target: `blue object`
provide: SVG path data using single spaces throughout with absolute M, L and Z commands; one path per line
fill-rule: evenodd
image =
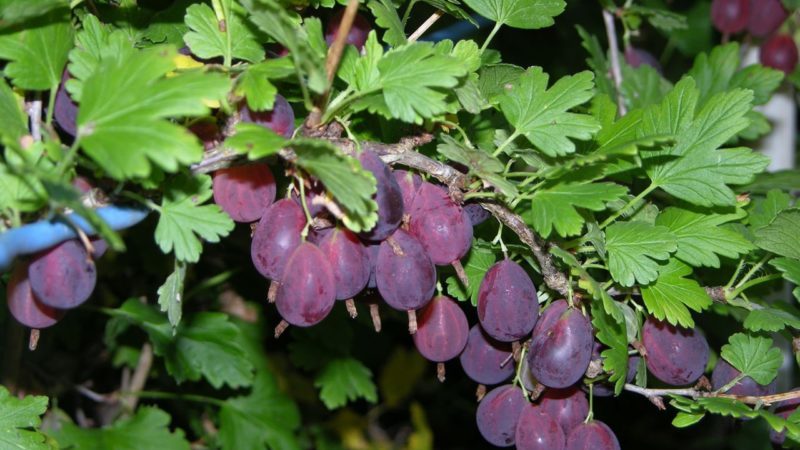
M 465 38 L 482 28 L 494 22 L 481 16 L 475 15 L 471 17 L 477 22 L 479 27 L 477 29 L 474 25 L 467 21 L 462 20 L 452 24 L 444 28 L 430 33 L 420 38 L 420 41 L 429 41 L 436 42 L 448 39 L 455 42 Z
M 73 224 L 89 235 L 97 234 L 94 228 L 82 217 L 75 213 L 67 215 L 68 220 L 61 218 L 55 218 L 49 221 L 41 221 L 14 228 L 0 234 L 0 271 L 7 270 L 15 258 L 20 255 L 35 253 L 51 247 L 69 239 L 77 237 Z M 133 226 L 140 222 L 148 215 L 149 211 L 141 208 L 113 206 L 107 206 L 96 209 L 97 214 L 114 230 L 120 230 Z

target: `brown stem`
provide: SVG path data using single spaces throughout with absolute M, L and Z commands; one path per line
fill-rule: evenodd
M 338 66 L 347 41 L 347 38 L 358 10 L 359 0 L 349 0 L 338 29 L 336 37 L 328 51 L 325 67 L 327 78 L 330 86 L 333 80 L 336 70 Z
M 269 285 L 267 298 L 269 303 L 274 303 L 276 300 L 279 287 L 280 289 L 280 284 L 281 283 L 276 280 L 272 280 Z
M 417 330 L 417 319 L 415 310 L 409 310 L 407 311 L 408 317 L 408 329 L 410 334 L 415 334 Z
M 445 365 L 443 362 L 439 362 L 438 364 L 437 362 L 437 377 L 440 382 L 444 382 L 445 381 L 445 377 L 446 371 Z
M 437 21 L 444 15 L 444 12 L 437 10 L 407 38 L 409 42 L 414 42 L 420 37 Z
M 780 402 L 800 398 L 800 391 L 790 391 L 781 393 L 759 396 L 746 396 L 702 391 L 695 388 L 669 388 L 665 389 L 645 388 L 631 384 L 625 384 L 624 390 L 644 396 L 649 399 L 671 395 L 689 397 L 694 399 L 701 398 L 723 398 L 735 400 L 750 405 L 764 405 L 768 406 Z
M 283 332 L 288 328 L 290 324 L 284 320 L 280 320 L 282 321 L 275 327 L 274 332 L 274 336 L 276 339 L 280 337 Z
M 485 385 L 481 384 L 479 384 L 476 390 L 476 396 L 477 402 L 479 402 L 483 399 L 487 392 L 487 389 Z
M 145 343 L 142 347 L 136 367 L 130 381 L 128 391 L 135 394 L 139 392 L 144 388 L 152 366 L 153 360 L 153 351 L 152 347 L 149 343 Z M 135 410 L 139 399 L 139 395 L 132 395 L 122 398 L 122 404 L 127 410 L 131 412 Z
M 387 242 L 392 249 L 393 253 L 397 256 L 404 256 L 404 253 L 402 248 L 392 236 L 389 236 L 385 241 Z
M 355 318 L 359 315 L 358 314 L 354 301 L 352 298 L 350 298 L 345 300 L 345 302 L 346 308 L 351 318 Z
M 455 271 L 457 276 L 465 288 L 469 288 L 469 280 L 462 264 L 460 260 L 454 260 L 451 264 Z
M 314 107 L 308 116 L 306 121 L 305 126 L 310 129 L 318 128 L 321 124 L 321 120 L 323 115 L 325 106 L 328 102 L 331 87 L 333 83 L 334 77 L 344 51 L 348 35 L 355 19 L 358 10 L 359 0 L 349 0 L 341 21 L 335 38 L 331 46 L 328 51 L 325 64 L 325 68 L 328 84 L 324 93 L 318 98 Z
M 28 347 L 30 351 L 34 351 L 36 350 L 38 346 L 38 342 L 40 338 L 40 330 L 35 328 L 30 330 L 29 342 Z
M 374 328 L 376 332 L 380 332 L 382 328 L 381 318 L 380 316 L 379 305 L 376 303 L 369 303 L 370 314 Z
M 540 383 L 537 382 L 534 388 L 530 393 L 530 398 L 533 402 L 534 401 L 539 398 L 546 389 L 546 387 Z
M 512 347 L 512 354 L 511 356 L 513 357 L 514 361 L 519 362 L 521 354 L 522 347 L 520 342 L 517 340 L 518 341 L 513 341 L 511 345 Z

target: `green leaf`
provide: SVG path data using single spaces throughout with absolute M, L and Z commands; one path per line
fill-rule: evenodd
M 689 309 L 700 312 L 712 305 L 711 299 L 704 289 L 696 280 L 684 277 L 692 273 L 692 269 L 685 264 L 675 259 L 671 259 L 667 266 L 660 270 L 657 280 L 653 284 L 641 287 L 641 292 L 645 305 L 650 313 L 660 320 L 666 319 L 669 323 L 689 328 L 695 327 Z
M 198 262 L 202 249 L 201 238 L 207 242 L 216 243 L 234 229 L 234 221 L 215 204 L 201 205 L 211 197 L 211 178 L 205 174 L 193 177 L 181 176 L 170 180 L 165 187 L 165 196 L 159 209 L 160 217 L 155 232 L 155 240 L 164 253 L 174 252 L 177 260 L 185 262 Z
M 386 30 L 383 36 L 383 41 L 387 44 L 393 47 L 401 46 L 407 42 L 402 21 L 398 15 L 395 6 L 388 0 L 371 0 L 366 4 L 375 17 L 375 23 L 380 27 Z
M 656 226 L 641 222 L 625 222 L 613 224 L 606 229 L 606 247 L 609 257 L 609 269 L 613 278 L 623 286 L 632 286 L 636 283 L 647 284 L 657 279 L 659 268 L 659 261 L 667 260 L 676 249 L 675 237 L 665 226 Z
M 172 44 L 180 47 L 184 45 L 183 37 L 189 30 L 184 21 L 186 11 L 188 7 L 194 3 L 194 0 L 174 0 L 168 7 L 157 12 L 151 17 L 147 26 L 142 32 L 142 38 L 150 41 L 155 44 L 164 43 Z
M 462 8 L 460 6 L 461 2 L 457 0 L 420 0 L 423 2 L 456 18 L 456 19 L 468 21 L 477 28 L 478 24 L 472 16 Z
M 747 192 L 755 194 L 763 194 L 773 190 L 791 190 L 796 188 L 800 183 L 800 170 L 782 170 L 784 171 L 769 172 L 758 174 L 753 182 L 742 186 L 737 189 L 740 192 Z
M 441 88 L 454 88 L 458 83 L 458 78 L 467 74 L 464 64 L 453 56 L 438 54 L 430 42 L 415 42 L 390 50 L 376 63 L 380 76 L 379 82 L 383 92 L 383 98 L 390 117 L 399 119 L 406 122 L 421 123 L 425 119 L 447 111 L 446 94 Z
M 550 253 L 558 257 L 572 268 L 576 272 L 580 275 L 581 279 L 579 286 L 589 292 L 594 299 L 602 302 L 605 312 L 618 323 L 627 323 L 623 311 L 598 281 L 593 278 L 572 253 L 566 251 L 556 246 L 550 247 Z
M 592 322 L 596 330 L 596 338 L 602 343 L 609 347 L 601 353 L 603 360 L 603 367 L 606 372 L 610 373 L 609 381 L 615 384 L 615 394 L 618 395 L 622 390 L 626 381 L 628 366 L 628 344 L 626 322 L 619 322 L 606 312 L 605 307 L 599 302 L 596 301 L 592 303 Z
M 756 245 L 761 248 L 777 255 L 784 256 L 795 259 L 800 259 L 800 229 L 800 210 L 794 209 L 789 209 L 781 212 L 769 225 L 755 230 L 756 240 Z
M 465 288 L 457 276 L 449 276 L 446 281 L 448 294 L 460 301 L 471 300 L 472 306 L 477 306 L 478 294 L 480 286 L 485 274 L 488 270 L 496 261 L 496 257 L 492 251 L 484 247 L 477 247 L 473 245 L 462 263 L 469 282 L 469 287 Z
M 783 330 L 787 326 L 796 329 L 800 329 L 800 319 L 797 311 L 792 312 L 781 309 L 766 307 L 760 309 L 755 309 L 749 312 L 743 323 L 744 327 L 751 331 L 758 332 L 764 331 L 771 332 L 775 332 Z M 800 269 L 800 264 L 797 268 Z
M 656 219 L 656 225 L 667 226 L 677 239 L 677 258 L 695 267 L 720 267 L 719 255 L 731 258 L 735 258 L 756 248 L 739 233 L 731 229 L 718 226 L 724 223 L 739 219 L 740 214 L 702 214 L 675 207 L 670 207 L 662 211 Z
M 688 427 L 697 423 L 705 417 L 705 413 L 690 413 L 679 411 L 676 415 L 672 422 L 672 425 L 677 428 L 684 428 Z
M 81 22 L 82 28 L 76 35 L 76 46 L 69 52 L 69 71 L 72 78 L 66 81 L 66 88 L 74 100 L 81 101 L 84 81 L 95 72 L 103 57 L 121 57 L 134 51 L 133 45 L 123 31 L 101 23 L 98 18 L 90 14 L 86 14 Z
M 184 283 L 186 272 L 186 264 L 176 260 L 174 270 L 167 278 L 157 291 L 158 297 L 158 303 L 162 312 L 166 312 L 169 322 L 173 328 L 173 334 L 180 322 L 182 315 L 182 306 L 184 287 Z
M 15 95 L 4 79 L 0 79 L 0 136 L 4 136 L 14 140 L 28 133 L 27 122 L 27 118 L 22 109 L 22 98 Z
M 554 22 L 553 18 L 564 11 L 566 4 L 564 0 L 499 0 L 495 1 L 485 0 L 465 0 L 465 3 L 479 14 L 500 24 L 504 24 L 515 28 L 528 29 L 536 29 L 551 26 Z
M 344 358 L 331 361 L 324 367 L 315 380 L 314 385 L 320 389 L 320 398 L 328 409 L 335 409 L 344 406 L 350 401 L 354 401 L 361 397 L 374 404 L 377 400 L 377 390 L 372 378 L 371 371 L 359 361 L 352 358 Z
M 42 90 L 55 89 L 59 84 L 63 70 L 66 64 L 69 50 L 73 47 L 73 28 L 69 21 L 66 11 L 57 11 L 35 25 L 25 27 L 19 31 L 12 33 L 0 35 L 0 58 L 9 61 L 4 68 L 4 75 L 12 80 L 15 86 L 25 90 Z
M 721 357 L 727 361 L 744 375 L 748 376 L 758 383 L 765 386 L 769 384 L 776 376 L 783 361 L 780 349 L 773 347 L 773 339 L 737 333 L 729 337 L 729 343 L 721 347 Z
M 729 206 L 735 203 L 734 192 L 726 185 L 747 183 L 768 165 L 769 159 L 746 148 L 739 148 L 718 150 L 719 147 L 749 125 L 745 115 L 751 109 L 752 91 L 739 89 L 715 95 L 695 114 L 699 93 L 692 78 L 687 77 L 680 81 L 663 102 L 647 109 L 639 135 L 668 134 L 676 136 L 676 145 L 657 151 L 650 151 L 643 155 L 643 163 L 654 186 L 659 187 L 675 197 L 700 206 Z
M 606 57 L 606 52 L 596 36 L 590 33 L 579 25 L 576 25 L 577 32 L 581 38 L 581 43 L 583 47 L 588 52 L 587 65 L 594 71 L 598 92 L 605 95 L 610 98 L 616 96 L 616 89 L 611 80 L 607 75 L 610 71 L 609 63 Z
M 17 0 L 2 0 L 0 6 L 0 29 L 4 29 L 41 16 L 59 9 L 65 9 L 69 8 L 69 0 L 39 0 L 35 1 Z
M 294 70 L 290 59 L 283 57 L 284 58 L 272 59 L 256 64 L 249 65 L 245 71 L 241 74 L 237 80 L 236 92 L 241 95 L 244 95 L 247 101 L 248 108 L 253 111 L 263 111 L 272 109 L 277 92 L 277 88 L 272 84 L 271 79 L 285 78 L 294 74 Z
M 648 65 L 643 64 L 636 68 L 632 68 L 626 64 L 622 66 L 623 81 L 620 86 L 621 91 L 628 107 L 632 109 L 648 107 L 662 101 L 664 97 L 670 90 L 672 86 L 656 69 Z
M 180 165 L 200 161 L 203 151 L 198 138 L 182 127 L 163 119 L 170 117 L 201 116 L 209 112 L 203 100 L 220 99 L 229 89 L 229 80 L 222 75 L 195 71 L 187 72 L 165 79 L 166 73 L 174 69 L 174 49 L 152 47 L 147 49 L 121 55 L 109 55 L 101 60 L 94 73 L 84 81 L 93 88 L 83 93 L 77 119 L 78 137 L 84 150 L 113 178 L 147 177 L 151 172 L 151 162 L 170 172 L 175 172 Z
M 739 46 L 737 42 L 733 42 L 728 44 L 715 47 L 709 54 L 701 53 L 695 58 L 694 65 L 688 73 L 696 82 L 699 93 L 699 104 L 702 105 L 714 95 L 727 91 L 731 80 L 738 69 L 740 61 L 739 52 Z
M 730 82 L 730 88 L 736 88 L 749 89 L 753 91 L 754 97 L 753 101 L 754 105 L 761 105 L 766 103 L 782 83 L 784 76 L 783 72 L 779 70 L 756 64 L 745 67 L 737 72 L 732 78 Z
M 447 135 L 441 134 L 440 138 L 443 142 L 437 146 L 437 151 L 448 159 L 459 163 L 469 168 L 469 173 L 474 174 L 495 187 L 507 196 L 512 197 L 518 194 L 516 186 L 508 181 L 501 173 L 505 167 L 503 163 L 495 157 L 482 150 L 473 148 L 463 143 L 457 141 L 453 138 Z
M 47 410 L 48 398 L 44 396 L 27 396 L 20 398 L 11 395 L 4 386 L 0 386 L 0 446 L 10 449 L 39 450 L 49 450 L 51 447 L 45 443 L 47 437 L 37 430 L 41 425 L 41 417 Z
M 227 399 L 219 412 L 219 439 L 223 449 L 248 450 L 262 450 L 266 448 L 286 450 L 300 450 L 301 448 L 293 434 L 300 424 L 300 417 L 298 409 L 290 397 L 280 391 L 275 379 L 269 372 L 259 372 L 255 379 L 252 392 L 248 395 Z
M 149 448 L 163 450 L 189 450 L 190 446 L 182 430 L 178 429 L 171 431 L 169 427 L 171 418 L 167 413 L 155 407 L 144 406 L 137 409 L 136 414 L 132 417 L 118 420 L 110 426 L 103 428 L 82 428 L 68 421 L 60 423 L 62 428 L 53 432 L 61 448 L 68 448 L 76 450 L 139 450 Z
M 244 23 L 243 17 L 233 11 L 228 11 L 225 31 L 221 30 L 220 23 L 211 7 L 205 4 L 194 4 L 186 10 L 185 22 L 191 31 L 185 34 L 183 38 L 186 44 L 197 57 L 204 59 L 209 59 L 220 56 L 224 57 L 228 61 L 235 58 L 255 63 L 264 59 L 264 48 L 256 39 L 255 33 Z
M 337 147 L 327 141 L 303 138 L 291 140 L 291 145 L 297 155 L 296 164 L 313 176 L 321 181 L 326 188 L 334 197 L 345 215 L 344 222 L 347 227 L 355 232 L 370 230 L 377 221 L 377 205 L 372 198 L 376 191 L 375 177 L 369 172 L 362 168 L 358 160 L 342 154 Z
M 748 209 L 748 219 L 751 230 L 755 230 L 767 226 L 783 211 L 791 207 L 792 197 L 787 193 L 776 189 L 768 191 L 765 198 L 756 197 L 752 201 Z
M 498 65 L 485 66 L 480 69 L 479 76 L 478 87 L 483 97 L 487 99 L 492 104 L 496 104 L 505 92 L 506 86 L 517 82 L 520 76 L 525 72 L 524 69 L 518 66 L 509 64 L 496 64 Z
M 119 308 L 109 311 L 110 314 L 135 324 L 143 329 L 148 335 L 153 345 L 155 354 L 165 359 L 167 371 L 179 384 L 185 381 L 196 381 L 203 377 L 215 388 L 219 389 L 226 384 L 233 388 L 249 386 L 253 379 L 253 364 L 246 358 L 244 337 L 240 329 L 228 320 L 226 314 L 204 312 L 185 317 L 174 332 L 166 318 L 155 309 L 131 298 Z
M 314 93 L 321 93 L 325 91 L 328 85 L 324 67 L 325 54 L 317 52 L 312 46 L 308 33 L 280 2 L 273 0 L 242 0 L 241 3 L 249 13 L 248 17 L 258 28 L 287 49 L 300 76 L 299 82 L 306 84 Z
M 582 208 L 594 211 L 603 211 L 606 207 L 606 203 L 622 196 L 628 191 L 625 187 L 612 183 L 587 183 L 585 184 L 558 184 L 551 188 L 543 188 L 535 191 L 531 200 L 531 209 L 523 215 L 527 223 L 530 223 L 543 238 L 549 237 L 554 227 L 558 235 L 564 237 L 580 234 L 586 218 L 578 212 L 577 208 Z
M 643 16 L 653 26 L 663 31 L 672 32 L 670 31 L 688 28 L 687 20 L 684 16 L 665 9 L 646 7 L 638 5 L 632 5 L 625 9 L 627 13 L 639 15 Z
M 689 75 L 695 79 L 701 94 L 699 104 L 702 105 L 713 96 L 728 90 L 739 88 L 752 90 L 754 95 L 753 103 L 757 105 L 766 103 L 774 92 L 780 85 L 784 75 L 781 71 L 755 64 L 740 69 L 740 49 L 738 43 L 735 42 L 715 47 L 709 54 L 702 53 L 697 56 Z
M 781 271 L 784 279 L 794 284 L 795 288 L 793 291 L 794 296 L 800 301 L 800 260 L 782 257 L 780 258 L 775 258 L 769 261 L 769 264 Z
M 709 412 L 715 414 L 737 418 L 748 418 L 757 416 L 758 414 L 745 404 L 733 399 L 725 398 L 718 398 L 711 397 L 707 398 L 700 398 L 696 400 L 697 404 Z
M 523 135 L 542 152 L 550 156 L 561 156 L 575 151 L 575 145 L 569 138 L 587 140 L 601 128 L 595 118 L 586 114 L 570 113 L 569 110 L 591 99 L 593 92 L 593 73 L 586 71 L 570 76 L 564 76 L 548 89 L 549 76 L 539 67 L 531 67 L 500 97 L 500 108 L 509 122 L 515 127 L 515 135 Z
M 234 134 L 225 140 L 224 145 L 240 153 L 247 154 L 250 160 L 255 160 L 269 156 L 278 152 L 283 148 L 288 145 L 289 141 L 269 128 L 253 123 L 240 122 L 236 125 Z

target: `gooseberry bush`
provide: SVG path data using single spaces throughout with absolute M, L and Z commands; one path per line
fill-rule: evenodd
M 5 449 L 213 449 L 450 448 L 589 449 L 662 448 L 646 428 L 627 426 L 643 414 L 698 435 L 748 436 L 754 448 L 800 445 L 800 396 L 792 369 L 800 359 L 800 211 L 796 203 L 800 172 L 766 173 L 769 159 L 752 148 L 773 127 L 761 109 L 781 86 L 797 84 L 794 0 L 714 0 L 671 11 L 658 1 L 584 2 L 574 7 L 563 0 L 366 0 L 228 0 L 159 2 L 139 0 L 5 0 L 0 3 L 0 143 L 0 276 L 4 289 L 0 442 Z M 542 66 L 537 32 L 554 27 L 585 51 L 572 74 Z M 532 40 L 521 56 L 498 50 L 511 31 Z M 576 26 L 562 13 L 577 9 L 599 26 Z M 669 40 L 660 58 L 645 46 L 653 34 Z M 760 63 L 745 65 L 740 53 L 757 45 Z

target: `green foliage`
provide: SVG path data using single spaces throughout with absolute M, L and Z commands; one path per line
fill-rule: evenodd
M 152 48 L 102 57 L 95 70 L 84 82 L 93 88 L 83 92 L 77 122 L 80 141 L 85 152 L 112 177 L 119 179 L 150 176 L 153 164 L 168 172 L 175 172 L 182 165 L 199 161 L 202 157 L 202 147 L 197 139 L 184 128 L 163 119 L 170 117 L 207 115 L 208 110 L 203 101 L 220 99 L 229 88 L 228 80 L 216 74 L 190 71 L 166 79 L 165 74 L 175 69 L 175 49 L 154 47 Z
M 376 190 L 375 180 L 373 175 L 361 167 L 360 163 L 356 159 L 341 154 L 336 147 L 324 140 L 300 139 L 294 139 L 291 144 L 297 155 L 296 164 L 321 181 L 344 209 L 343 221 L 346 226 L 355 232 L 372 229 L 377 220 L 377 205 L 372 197 Z
M 646 110 L 640 134 L 664 133 L 676 136 L 676 144 L 663 150 L 648 152 L 642 160 L 653 187 L 659 187 L 677 198 L 699 206 L 732 206 L 735 201 L 734 194 L 727 184 L 745 184 L 766 167 L 769 159 L 746 148 L 717 149 L 746 127 L 748 122 L 744 116 L 750 109 L 753 96 L 752 91 L 738 89 L 714 95 L 697 110 L 700 93 L 693 79 L 687 76 L 678 83 L 661 104 L 652 106 Z
M 167 450 L 186 450 L 190 449 L 189 442 L 185 440 L 183 430 L 171 431 L 169 427 L 171 419 L 167 413 L 155 407 L 141 407 L 133 417 L 119 420 L 109 427 L 98 429 L 82 428 L 70 422 L 61 422 L 61 429 L 54 434 L 62 448 L 69 448 L 77 450 L 104 450 L 108 449 L 131 450 L 136 450 L 144 448 L 157 448 Z
M 665 226 L 656 226 L 643 222 L 627 222 L 625 223 L 617 223 L 609 227 L 606 232 L 606 248 L 608 252 L 609 267 L 612 277 L 623 286 L 633 286 L 635 282 L 647 284 L 656 280 L 659 272 L 659 261 L 667 260 L 677 247 L 674 236 Z
M 195 381 L 203 377 L 215 388 L 219 388 L 224 384 L 233 387 L 250 386 L 253 379 L 253 365 L 245 356 L 242 332 L 223 315 L 225 314 L 205 312 L 184 318 L 174 331 L 165 317 L 152 308 L 135 300 L 128 300 L 120 308 L 109 311 L 111 315 L 120 318 L 122 324 L 133 324 L 143 329 L 148 335 L 154 347 L 154 353 L 164 358 L 167 370 L 176 382 Z
M 567 112 L 571 109 L 588 101 L 592 97 L 593 77 L 592 72 L 583 72 L 573 76 L 563 77 L 548 89 L 549 76 L 539 67 L 534 67 L 527 70 L 500 98 L 500 108 L 515 130 L 508 140 L 512 140 L 518 136 L 524 136 L 541 151 L 550 156 L 561 156 L 575 151 L 575 144 L 569 138 L 587 140 L 600 128 L 595 119 L 589 115 Z
M 767 385 L 774 379 L 783 361 L 780 350 L 772 346 L 772 339 L 738 333 L 731 336 L 728 344 L 722 346 L 721 356 L 744 375 L 751 378 L 761 385 Z
M 492 20 L 500 25 L 504 24 L 515 28 L 536 29 L 550 26 L 554 23 L 553 18 L 564 11 L 566 4 L 564 0 L 502 0 L 494 2 L 485 0 L 465 0 L 466 4 L 482 16 Z
M 451 276 L 447 278 L 447 291 L 449 295 L 461 301 L 470 300 L 473 306 L 477 305 L 480 284 L 485 274 L 496 261 L 495 254 L 490 250 L 482 246 L 480 242 L 474 242 L 469 252 L 465 257 L 462 262 L 463 267 L 469 281 L 469 286 L 465 287 L 457 276 Z
M 674 207 L 670 207 L 661 212 L 656 219 L 656 224 L 668 227 L 677 240 L 677 250 L 675 257 L 695 267 L 707 266 L 716 268 L 720 267 L 720 260 L 717 255 L 733 258 L 752 250 L 754 246 L 739 233 L 731 229 L 719 226 L 740 218 L 740 214 L 721 215 L 717 214 L 701 214 L 688 210 Z
M 232 136 L 225 140 L 225 146 L 238 152 L 247 154 L 249 160 L 254 160 L 266 157 L 276 153 L 287 145 L 287 140 L 270 129 L 257 124 L 242 122 L 236 125 L 235 132 Z
M 180 322 L 182 315 L 182 306 L 185 280 L 187 265 L 177 259 L 175 265 L 175 269 L 158 289 L 158 303 L 161 311 L 167 313 L 167 317 L 173 328 L 173 333 Z
M 800 210 L 795 209 L 791 209 L 780 212 L 770 224 L 755 231 L 756 237 L 756 245 L 763 249 L 778 255 L 794 259 L 800 259 L 800 242 L 795 238 L 800 235 Z
M 4 68 L 4 74 L 10 78 L 15 86 L 28 90 L 54 90 L 60 82 L 62 71 L 67 61 L 67 56 L 72 44 L 73 34 L 73 29 L 64 11 L 56 11 L 47 18 L 44 23 L 36 27 L 26 28 L 16 32 L 0 35 L 0 58 L 10 60 Z
M 586 183 L 582 184 L 559 184 L 551 188 L 538 189 L 531 198 L 531 210 L 526 215 L 535 230 L 543 237 L 549 237 L 554 228 L 558 235 L 566 237 L 576 235 L 582 232 L 585 221 L 585 216 L 581 215 L 576 208 L 582 208 L 594 211 L 601 211 L 606 209 L 607 203 L 620 197 L 627 192 L 625 187 L 612 183 Z
M 218 205 L 201 205 L 212 197 L 210 177 L 206 176 L 189 177 L 185 176 L 179 176 L 166 184 L 165 196 L 160 207 L 156 207 L 160 216 L 155 232 L 155 239 L 161 249 L 166 253 L 174 251 L 176 257 L 179 261 L 188 262 L 198 262 L 202 248 L 201 238 L 209 242 L 219 242 L 220 238 L 226 236 L 234 227 L 233 221 L 221 209 Z
M 708 1 L 677 12 L 660 1 L 600 2 L 622 28 L 622 46 L 647 43 L 650 26 L 665 37 L 665 76 L 650 66 L 612 68 L 606 37 L 589 34 L 599 22 L 566 34 L 589 53 L 585 64 L 565 50 L 563 65 L 549 67 L 547 57 L 562 48 L 508 55 L 489 49 L 492 39 L 517 39 L 497 33 L 503 25 L 525 29 L 548 28 L 567 6 L 564 0 L 440 0 L 368 0 L 358 11 L 380 29 L 370 32 L 363 51 L 346 45 L 337 67 L 325 40 L 323 22 L 347 2 L 330 0 L 179 0 L 155 12 L 157 2 L 115 1 L 0 0 L 0 144 L 0 232 L 75 212 L 117 251 L 98 265 L 98 293 L 76 328 L 64 323 L 42 332 L 44 351 L 85 349 L 80 381 L 62 367 L 62 352 L 40 356 L 64 375 L 52 380 L 32 371 L 31 387 L 50 393 L 63 411 L 51 410 L 60 427 L 39 429 L 47 397 L 16 398 L 0 387 L 0 446 L 15 448 L 189 448 L 189 443 L 222 449 L 384 448 L 388 443 L 409 450 L 432 448 L 434 437 L 414 394 L 427 391 L 426 362 L 406 344 L 405 313 L 383 314 L 383 333 L 374 336 L 361 298 L 356 320 L 347 319 L 340 303 L 318 327 L 292 329 L 277 343 L 265 332 L 276 323 L 273 306 L 248 301 L 265 296 L 265 282 L 248 267 L 248 227 L 236 225 L 212 200 L 210 169 L 258 161 L 272 166 L 280 199 L 292 195 L 289 185 L 315 181 L 324 189 L 325 211 L 308 226 L 343 226 L 360 233 L 377 223 L 376 179 L 357 162 L 361 149 L 372 149 L 387 162 L 419 171 L 427 182 L 446 180 L 453 200 L 485 204 L 497 217 L 474 229 L 471 250 L 461 259 L 469 287 L 445 267 L 438 269 L 437 289 L 473 308 L 485 273 L 501 256 L 525 264 L 543 302 L 563 297 L 590 313 L 595 338 L 604 345 L 602 372 L 582 383 L 612 383 L 616 396 L 624 393 L 629 356 L 640 350 L 641 322 L 650 316 L 685 328 L 701 325 L 713 341 L 734 331 L 719 356 L 762 385 L 773 381 L 783 357 L 774 342 L 800 329 L 798 306 L 779 301 L 787 281 L 800 302 L 800 213 L 793 194 L 800 182 L 797 170 L 761 175 L 769 160 L 746 146 L 769 131 L 770 123 L 753 106 L 766 104 L 784 80 L 781 72 L 755 64 L 742 67 L 738 43 L 711 48 Z M 678 413 L 672 425 L 685 428 L 713 415 L 755 419 L 800 443 L 800 414 L 786 420 L 763 407 L 688 388 L 665 395 Z M 425 19 L 416 3 L 474 24 L 473 12 L 496 22 L 484 41 L 409 39 L 410 28 Z M 134 393 L 160 399 L 158 407 L 121 408 L 119 417 L 97 412 L 97 429 L 74 424 L 74 403 L 49 385 L 73 388 L 103 406 Z M 280 92 L 298 116 L 292 138 L 241 119 L 238 108 L 269 112 Z M 133 202 L 156 213 L 133 230 L 116 234 L 94 208 Z M 76 139 L 53 116 L 53 102 L 67 61 L 70 78 L 64 86 L 78 108 Z M 95 319 L 84 319 L 98 310 L 107 314 L 105 347 L 91 345 Z M 192 132 L 197 123 L 220 128 L 209 151 Z M 83 195 L 72 184 L 78 173 L 98 188 Z M 446 400 L 454 418 L 475 404 Z M 407 439 L 375 439 L 396 429 L 409 430 Z M 96 377 L 123 367 L 145 390 L 124 376 Z M 643 361 L 635 383 L 642 389 L 650 387 Z M 21 367 L 38 369 L 39 359 L 26 356 Z M 372 289 L 363 296 L 373 307 L 379 293 Z M 9 246 L 0 234 L 0 263 Z M 149 347 L 157 358 L 145 374 Z M 716 329 L 716 316 L 725 316 L 726 329 Z M 30 250 L 32 238 L 11 244 Z M 387 427 L 376 433 L 363 433 L 366 427 Z M 374 404 L 365 418 L 363 401 Z M 230 236 L 224 247 L 209 247 Z M 193 55 L 177 54 L 186 45 Z
M 22 398 L 14 398 L 5 387 L 0 386 L 0 444 L 6 448 L 16 448 L 30 450 L 47 450 L 52 447 L 46 443 L 46 436 L 37 430 L 41 424 L 41 417 L 47 409 L 48 399 L 43 396 L 29 396 Z
M 301 449 L 292 432 L 300 425 L 300 417 L 294 402 L 279 390 L 275 380 L 270 374 L 262 372 L 254 378 L 252 391 L 249 395 L 231 398 L 225 401 L 219 411 L 220 426 L 219 431 L 219 439 L 224 449 L 258 450 L 266 447 L 284 449 Z
M 186 11 L 185 23 L 191 31 L 182 37 L 194 55 L 204 59 L 210 59 L 221 55 L 228 62 L 235 58 L 251 62 L 257 62 L 265 58 L 263 47 L 259 44 L 253 31 L 247 27 L 242 17 L 230 9 L 221 13 L 225 24 L 224 29 L 212 8 L 205 4 L 196 4 L 189 7 Z
M 336 359 L 329 362 L 322 370 L 315 381 L 315 387 L 321 388 L 320 397 L 323 402 L 330 410 L 343 406 L 348 402 L 361 398 L 373 403 L 377 401 L 377 390 L 372 378 L 371 371 L 359 361 L 352 358 Z
M 641 288 L 642 297 L 649 312 L 660 320 L 667 320 L 670 324 L 691 328 L 695 326 L 689 309 L 700 312 L 709 307 L 712 302 L 704 288 L 700 286 L 696 280 L 684 277 L 692 273 L 692 269 L 678 260 L 671 259 L 669 263 L 659 271 L 659 275 L 655 282 Z

